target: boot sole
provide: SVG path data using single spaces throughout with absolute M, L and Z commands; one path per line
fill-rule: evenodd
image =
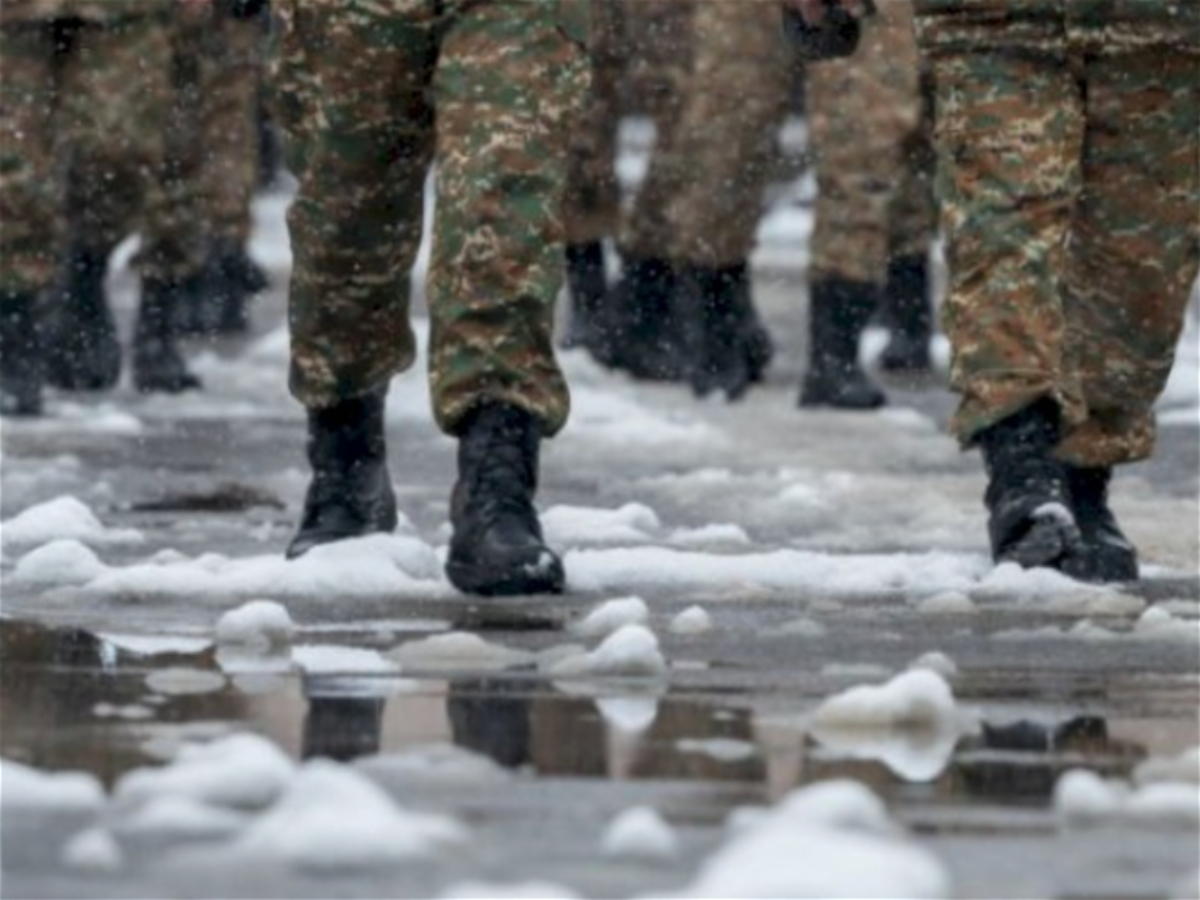
M 565 576 L 561 563 L 555 560 L 543 571 L 537 571 L 535 566 L 521 566 L 508 571 L 497 572 L 495 568 L 478 566 L 466 562 L 450 560 L 445 564 L 445 572 L 451 583 L 463 593 L 481 596 L 518 596 L 544 594 L 563 594 L 565 587 Z

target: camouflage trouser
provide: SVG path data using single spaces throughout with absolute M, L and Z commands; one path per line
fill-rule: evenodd
M 687 165 L 688 181 L 670 205 L 673 259 L 701 267 L 722 268 L 746 261 L 750 255 L 775 152 L 779 128 L 785 116 L 792 79 L 792 57 L 781 35 L 779 0 L 699 0 L 695 16 L 695 64 L 680 128 L 680 157 Z
M 553 306 L 561 283 L 564 232 L 561 214 L 568 142 L 587 90 L 586 27 L 576 28 L 565 4 L 533 0 L 395 0 L 388 4 L 347 3 L 343 0 L 292 0 L 278 5 L 281 51 L 301 54 L 283 65 L 287 83 L 302 88 L 285 102 L 283 122 L 294 128 L 301 188 L 288 216 L 294 258 L 289 307 L 292 342 L 291 389 L 308 408 L 319 408 L 377 389 L 414 361 L 414 339 L 408 319 L 409 278 L 421 235 L 423 182 L 436 156 L 438 201 L 428 295 L 432 322 L 430 373 L 434 411 L 441 428 L 453 434 L 466 414 L 485 401 L 513 404 L 539 416 L 550 435 L 565 423 L 570 399 L 552 347 Z
M 154 236 L 140 255 L 144 275 L 165 275 L 187 265 L 182 240 L 168 225 L 166 199 L 160 187 L 164 125 L 170 101 L 167 24 L 160 15 L 129 17 L 104 24 L 68 22 L 22 22 L 0 26 L 0 223 L 0 289 L 34 293 L 49 283 L 67 237 L 100 252 L 108 252 L 133 229 Z M 66 185 L 57 177 L 61 163 Z
M 623 254 L 629 258 L 661 259 L 669 256 L 672 226 L 667 214 L 670 203 L 695 171 L 679 145 L 678 129 L 691 78 L 693 0 L 622 0 L 628 46 L 627 89 L 636 94 L 641 110 L 655 121 L 656 133 L 655 145 L 646 176 L 620 227 L 619 245 Z
M 564 216 L 568 244 L 585 244 L 616 236 L 619 221 L 620 193 L 616 173 L 617 138 L 621 115 L 620 92 L 625 60 L 625 31 L 621 0 L 591 0 L 591 88 L 580 126 L 572 136 Z
M 818 188 L 814 228 L 811 243 L 811 278 L 835 277 L 859 282 L 883 284 L 890 258 L 926 255 L 937 219 L 933 201 L 932 120 L 922 85 L 912 27 L 911 0 L 889 0 L 879 5 L 879 14 L 865 22 L 861 44 L 853 58 L 822 63 L 809 68 L 806 89 L 810 142 Z
M 1102 466 L 1145 458 L 1154 447 L 1153 405 L 1168 375 L 1200 254 L 1200 5 L 1142 1 L 1125 5 L 1074 0 L 1049 3 L 1006 26 L 991 2 L 988 14 L 969 14 L 978 0 L 918 0 L 918 38 L 935 70 L 941 194 L 951 280 L 944 323 L 954 349 L 952 380 L 963 399 L 953 427 L 967 445 L 981 430 L 1046 395 L 1059 401 L 1067 427 L 1058 455 L 1075 465 Z

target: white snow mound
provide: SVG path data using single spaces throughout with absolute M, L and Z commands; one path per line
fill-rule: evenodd
M 1096 827 L 1123 821 L 1146 827 L 1169 829 L 1190 829 L 1200 827 L 1200 789 L 1194 784 L 1165 781 L 1153 782 L 1135 788 L 1120 780 L 1106 780 L 1090 770 L 1075 769 L 1062 774 L 1055 786 L 1052 804 L 1062 826 L 1072 828 Z
M 629 597 L 609 600 L 590 611 L 585 617 L 572 625 L 571 631 L 586 637 L 604 637 L 629 624 L 645 624 L 649 619 L 649 609 L 644 600 L 639 597 Z
M 552 507 L 540 516 L 548 543 L 575 546 L 581 545 L 604 546 L 650 543 L 662 527 L 655 511 L 639 503 L 629 503 L 615 510 L 561 505 Z
M 956 704 L 951 690 L 943 676 L 929 669 L 921 668 L 903 672 L 884 685 L 855 687 L 827 699 L 815 712 L 815 722 L 819 725 L 913 727 L 941 727 L 956 718 Z
M 426 671 L 494 670 L 507 668 L 527 662 L 532 659 L 531 654 L 487 641 L 475 634 L 464 632 L 450 632 L 404 643 L 387 653 L 387 657 L 407 669 Z
M 570 656 L 553 664 L 550 669 L 551 675 L 562 676 L 584 675 L 607 676 L 659 677 L 667 673 L 667 663 L 660 649 L 658 639 L 651 630 L 642 625 L 630 624 L 622 627 L 610 635 L 594 650 L 589 653 Z
M 75 585 L 84 585 L 102 574 L 108 569 L 97 557 L 94 552 L 78 540 L 64 538 L 51 541 L 30 551 L 19 559 L 11 576 L 15 582 L 45 587 Z
M 678 853 L 678 840 L 672 828 L 654 808 L 642 806 L 627 809 L 614 818 L 602 838 L 602 852 L 609 857 L 652 862 L 672 858 Z
M 693 605 L 680 612 L 671 621 L 668 628 L 671 633 L 679 635 L 692 636 L 706 633 L 712 629 L 713 625 L 711 616 L 702 606 Z
M 253 600 L 223 614 L 218 620 L 215 627 L 216 640 L 223 645 L 235 645 L 265 650 L 286 645 L 290 640 L 296 628 L 286 608 L 280 604 L 270 600 Z
M 64 846 L 61 853 L 62 864 L 74 869 L 100 874 L 111 874 L 121 869 L 124 864 L 124 856 L 112 833 L 98 825 L 75 834 Z
M 61 496 L 54 499 L 28 508 L 0 525 L 0 538 L 5 544 L 27 546 L 47 543 L 51 541 L 69 539 L 91 544 L 123 544 L 140 543 L 145 539 L 141 532 L 130 529 L 108 529 L 99 520 L 89 506 L 74 496 Z
M 7 759 L 0 759 L 0 806 L 6 811 L 35 810 L 79 814 L 99 813 L 105 801 L 105 792 L 98 779 L 84 772 L 47 772 Z

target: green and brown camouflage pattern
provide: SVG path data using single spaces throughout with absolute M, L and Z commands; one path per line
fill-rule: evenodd
M 1058 455 L 1077 466 L 1103 466 L 1143 459 L 1154 446 L 1153 405 L 1168 377 L 1200 258 L 1200 4 L 1166 0 L 917 0 L 917 35 L 936 80 L 940 192 L 951 281 L 943 319 L 953 347 L 952 381 L 962 400 L 953 429 L 970 446 L 981 430 L 1042 397 L 1053 397 L 1061 407 L 1066 428 Z
M 288 218 L 294 256 L 289 308 L 292 341 L 291 390 L 305 406 L 318 409 L 378 388 L 414 361 L 414 340 L 408 317 L 409 277 L 421 237 L 423 181 L 435 159 L 438 196 L 428 294 L 432 328 L 429 367 L 434 412 L 440 426 L 452 435 L 472 408 L 491 401 L 511 404 L 535 414 L 552 435 L 567 419 L 570 398 L 552 347 L 553 306 L 562 280 L 564 229 L 562 215 L 569 139 L 585 100 L 589 73 L 585 23 L 578 5 L 561 0 L 293 0 L 280 3 L 280 51 L 300 50 L 301 56 L 279 61 L 285 86 L 299 91 L 281 95 L 296 145 L 301 188 Z
M 933 192 L 932 108 L 930 95 L 925 89 L 912 30 L 911 0 L 889 0 L 878 5 L 878 14 L 864 21 L 860 44 L 853 57 L 819 63 L 808 68 L 806 84 L 809 142 L 818 187 L 814 227 L 810 242 L 810 277 L 814 280 L 833 278 L 883 285 L 890 259 L 926 255 L 937 223 Z
M 762 210 L 762 200 L 776 154 L 778 131 L 786 112 L 793 75 L 793 56 L 782 35 L 779 0 L 699 0 L 695 13 L 693 70 L 680 127 L 679 156 L 686 164 L 686 182 L 668 207 L 673 257 L 678 262 L 706 268 L 726 268 L 748 260 Z

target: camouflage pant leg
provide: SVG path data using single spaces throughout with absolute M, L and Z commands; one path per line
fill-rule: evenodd
M 169 36 L 163 16 L 141 16 L 99 25 L 82 25 L 65 62 L 62 81 L 60 139 L 64 144 L 67 163 L 67 203 L 75 239 L 105 253 L 122 239 L 140 226 L 151 235 L 161 235 L 168 250 L 171 243 L 166 201 L 158 185 L 164 155 L 163 143 L 171 97 L 169 63 Z
M 706 0 L 697 6 L 695 23 L 695 61 L 693 78 L 681 124 L 681 156 L 687 161 L 690 178 L 670 206 L 674 259 L 702 267 L 719 268 L 747 261 L 751 251 L 791 83 L 791 57 L 781 35 L 779 3 L 774 0 Z
M 920 92 L 920 123 L 902 144 L 903 171 L 900 183 L 894 193 L 889 212 L 890 244 L 890 258 L 895 259 L 927 255 L 937 230 L 938 211 L 935 197 L 936 153 L 933 144 L 933 101 L 931 80 L 923 77 Z
M 201 173 L 204 203 L 202 214 L 214 237 L 245 243 L 250 231 L 250 205 L 257 180 L 258 138 L 256 116 L 261 75 L 263 34 L 258 19 L 245 20 L 222 16 L 215 20 L 202 67 L 202 115 L 200 140 L 205 152 Z
M 854 57 L 815 64 L 807 71 L 807 105 L 818 192 L 811 246 L 813 278 L 836 277 L 864 283 L 883 284 L 890 255 L 898 245 L 919 243 L 911 237 L 901 237 L 900 228 L 923 229 L 926 246 L 931 229 L 929 220 L 919 224 L 913 221 L 920 213 L 918 174 L 908 153 L 920 136 L 924 110 L 917 53 L 912 33 L 912 9 L 908 0 L 893 0 L 879 5 L 879 14 L 866 22 L 861 45 Z
M 617 135 L 620 121 L 620 89 L 624 63 L 624 31 L 620 0 L 594 0 L 591 7 L 591 91 L 581 122 L 571 141 L 567 189 L 564 211 L 568 244 L 584 244 L 615 236 L 619 219 L 620 197 L 616 174 Z
M 646 176 L 621 224 L 619 242 L 623 255 L 632 258 L 667 258 L 670 252 L 671 226 L 667 212 L 672 201 L 682 188 L 691 171 L 688 161 L 682 156 L 678 138 L 680 121 L 692 73 L 694 3 L 689 0 L 623 0 L 629 46 L 629 61 L 626 90 L 636 87 L 645 112 L 655 121 L 656 139 Z
M 53 120 L 56 94 L 53 43 L 49 30 L 38 23 L 17 23 L 0 26 L 0 290 L 34 294 L 49 283 L 53 275 L 61 233 L 60 198 L 53 165 Z
M 1088 417 L 1066 434 L 1059 456 L 1078 465 L 1099 466 L 1145 458 L 1152 451 L 1154 436 L 1153 407 L 1170 373 L 1200 257 L 1200 55 L 1162 49 L 1090 59 L 1087 69 L 1086 121 L 1082 165 L 1083 189 L 1072 228 L 1063 296 L 1067 321 L 1067 358 L 1081 386 Z
M 521 407 L 537 416 L 550 436 L 566 423 L 570 395 L 553 353 L 553 310 L 562 279 L 564 229 L 561 214 L 569 139 L 585 100 L 589 77 L 585 32 L 568 36 L 557 4 L 538 2 L 466 4 L 441 43 L 434 83 L 438 120 L 438 207 L 429 291 L 432 320 L 430 376 L 435 416 L 443 429 L 454 434 L 462 418 L 481 402 L 498 401 Z
M 279 28 L 275 71 L 287 74 L 276 83 L 277 101 L 298 168 L 299 191 L 287 217 L 294 258 L 288 308 L 291 337 L 290 390 L 309 409 L 324 408 L 382 387 L 397 373 L 409 367 L 415 358 L 414 337 L 408 320 L 409 276 L 420 243 L 425 175 L 433 154 L 434 113 L 427 100 L 428 75 L 436 53 L 431 10 L 425 17 L 384 11 L 374 12 L 336 0 L 284 0 L 275 4 Z

